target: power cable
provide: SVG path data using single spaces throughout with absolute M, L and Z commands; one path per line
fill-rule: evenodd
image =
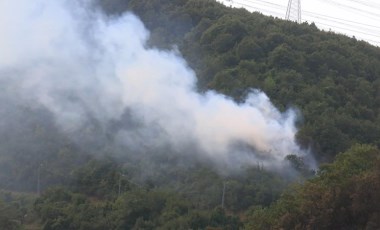
M 354 26 L 351 24 L 346 23 L 338 21 L 321 18 L 317 16 L 312 16 L 304 15 L 304 20 L 304 21 L 308 21 L 315 22 L 315 20 L 313 19 L 308 20 L 306 19 L 305 18 L 317 18 L 322 20 L 323 21 L 327 21 L 327 23 L 332 23 L 337 24 L 343 26 L 348 30 L 352 30 L 359 33 L 367 33 L 377 37 L 380 35 L 380 31 L 374 30 L 370 30 L 366 28 L 355 26 Z M 329 24 L 331 27 L 335 27 L 335 25 Z M 324 23 L 320 21 L 319 21 L 315 23 Z M 369 32 L 377 32 L 376 34 Z M 356 30 L 353 30 L 354 29 Z
M 335 30 L 339 33 L 345 33 L 339 30 L 354 32 L 354 36 L 357 38 L 361 37 L 361 35 L 365 35 L 370 36 L 376 38 L 380 38 L 378 35 L 380 32 L 376 34 L 370 32 L 379 32 L 375 29 L 380 29 L 379 26 L 362 23 L 321 14 L 308 11 L 303 11 L 307 19 L 302 21 L 314 22 L 318 25 L 328 26 L 331 30 Z M 285 11 L 286 7 L 278 4 L 269 2 L 265 0 L 240 0 L 238 1 L 232 1 L 237 5 L 250 9 L 254 9 L 254 11 L 258 11 L 264 14 L 268 14 L 275 17 L 284 18 L 283 15 L 281 17 L 279 12 L 272 11 L 265 8 L 269 6 L 278 10 Z M 356 9 L 346 5 L 346 8 L 364 13 L 368 13 L 376 16 L 378 15 L 364 10 Z M 336 5 L 345 7 L 345 6 L 332 0 L 328 2 Z M 380 44 L 380 42 L 375 40 L 367 39 L 363 39 L 373 43 Z M 360 0 L 348 0 L 353 2 L 357 2 L 361 4 Z M 332 25 L 331 26 L 331 22 L 339 25 Z M 330 24 L 323 22 L 324 21 L 328 21 Z M 243 1 L 250 4 L 240 2 Z M 255 3 L 257 5 L 251 5 Z M 320 20 L 314 20 L 318 18 Z M 363 28 L 365 27 L 371 27 L 369 28 Z
M 372 34 L 359 31 L 345 28 L 337 26 L 334 26 L 327 24 L 319 22 L 318 24 L 324 25 L 330 27 L 331 29 L 334 28 L 342 29 L 347 31 L 356 32 L 367 35 L 372 36 L 378 38 L 380 38 L 380 36 Z
M 343 8 L 349 9 L 351 12 L 355 12 L 365 16 L 371 18 L 375 20 L 379 20 L 380 16 L 380 14 L 377 14 L 370 11 L 366 11 L 355 8 L 351 6 L 347 6 L 333 0 L 321 0 L 327 2 L 329 3 L 327 4 L 332 4 L 340 7 Z M 369 16 L 372 15 L 376 17 L 376 18 Z
M 380 29 L 380 27 L 378 26 L 362 23 L 349 20 L 339 18 L 325 15 L 312 12 L 308 11 L 303 11 L 304 13 L 318 16 L 326 18 L 330 18 L 328 20 L 334 19 L 336 20 L 348 22 L 355 24 L 361 25 L 369 27 L 377 28 Z

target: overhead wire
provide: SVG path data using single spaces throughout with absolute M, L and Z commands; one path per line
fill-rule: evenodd
M 374 34 L 362 32 L 363 31 L 359 31 L 346 28 L 337 26 L 334 26 L 334 28 L 336 28 L 345 30 L 353 32 L 357 32 L 363 34 L 376 37 L 379 38 L 380 38 L 380 36 Z M 325 23 L 317 22 L 320 24 L 325 26 L 332 27 L 331 25 Z
M 349 1 L 357 3 L 370 7 L 380 8 L 380 4 L 377 4 L 372 2 L 372 3 L 367 1 L 359 0 L 347 0 Z
M 377 12 L 371 11 L 373 10 L 380 7 L 380 4 L 378 4 L 371 2 L 366 1 L 366 2 L 361 1 L 357 0 L 345 0 L 351 2 L 351 4 L 362 7 L 367 7 L 367 11 L 372 13 L 374 15 L 379 16 L 380 14 Z M 340 2 L 342 1 L 333 0 L 329 0 L 335 2 L 338 4 L 342 5 L 347 8 L 350 8 L 354 10 L 358 10 L 358 8 L 352 6 L 346 5 L 344 5 Z
M 369 18 L 371 18 L 375 20 L 378 20 L 380 18 L 380 14 L 377 14 L 367 10 L 366 11 L 355 8 L 351 6 L 347 6 L 333 0 L 321 0 L 319 1 L 324 1 L 328 3 L 328 4 L 332 4 L 342 8 L 346 8 L 346 9 L 351 11 L 352 12 L 356 12 L 354 13 L 360 14 Z M 371 15 L 373 16 L 370 16 Z
M 363 23 L 357 22 L 350 20 L 343 19 L 335 17 L 325 15 L 312 12 L 308 11 L 302 11 L 302 12 L 307 14 L 314 15 L 320 17 L 327 18 L 327 20 L 331 20 L 332 21 L 336 20 L 341 21 L 352 23 L 352 24 L 349 25 L 356 24 L 362 26 L 370 27 L 380 29 L 380 26 L 377 26 Z
M 304 17 L 303 21 L 314 22 L 315 20 L 313 19 L 309 20 L 304 18 L 315 18 L 319 19 L 323 21 L 327 21 L 328 25 L 332 27 L 336 27 L 333 24 L 337 24 L 345 27 L 345 29 L 349 30 L 353 30 L 353 32 L 356 32 L 365 34 L 369 34 L 380 38 L 380 31 L 378 31 L 378 33 L 371 33 L 373 32 L 377 32 L 376 30 L 369 30 L 368 28 L 358 27 L 360 26 L 355 26 L 351 24 L 345 22 L 333 20 L 311 15 L 306 15 L 306 17 Z M 318 23 L 323 23 L 320 21 L 318 21 Z M 332 24 L 330 23 L 334 23 Z
M 263 4 L 272 6 L 278 9 L 284 10 L 285 11 L 287 7 L 284 5 L 282 5 L 266 1 L 267 0 L 243 0 L 243 1 L 251 3 L 261 3 Z M 316 13 L 308 11 L 302 10 L 303 13 L 307 13 L 314 14 L 319 16 L 332 18 L 338 20 L 342 20 L 356 24 L 364 25 L 369 27 L 378 28 L 380 29 L 380 27 L 378 26 L 371 25 L 357 22 L 348 20 L 346 20 L 334 17 L 329 16 Z M 357 0 L 348 0 L 351 1 L 359 1 Z M 380 17 L 380 13 L 378 16 Z M 379 19 L 380 21 L 380 18 L 376 18 Z M 380 9 L 380 4 L 379 7 Z
M 335 30 L 339 33 L 346 33 L 338 30 L 342 30 L 356 33 L 354 36 L 357 38 L 361 37 L 361 35 L 365 35 L 380 39 L 380 26 L 372 25 L 368 24 L 339 18 L 325 15 L 308 11 L 303 10 L 304 21 L 317 23 L 315 24 L 329 27 L 330 30 Z M 264 14 L 269 14 L 277 17 L 284 18 L 284 15 L 280 16 L 281 13 L 266 9 L 268 7 L 274 8 L 283 12 L 286 10 L 286 6 L 266 1 L 267 0 L 233 0 L 235 1 L 230 1 L 245 8 L 252 9 L 260 12 Z M 373 43 L 380 44 L 380 42 L 367 38 L 363 40 L 369 41 Z M 338 3 L 333 0 L 327 2 L 337 5 L 343 5 Z M 356 3 L 362 4 L 361 0 L 348 0 Z M 372 13 L 367 11 L 363 10 L 359 10 L 361 13 Z M 359 11 L 352 7 L 348 7 L 348 9 Z M 380 14 L 372 14 L 374 15 L 378 15 L 378 20 L 380 20 Z M 332 25 L 331 23 L 336 24 L 338 25 Z M 254 6 L 251 4 L 257 4 Z M 322 22 L 319 21 L 322 20 Z
M 285 11 L 287 7 L 286 6 L 274 3 L 263 0 L 239 0 L 244 2 L 253 3 L 264 4 L 269 6 L 274 7 L 278 9 L 283 10 Z M 318 14 L 313 12 L 302 10 L 302 12 L 307 12 L 313 14 L 321 15 L 321 16 L 330 17 L 328 16 L 322 15 L 322 14 Z M 351 22 L 353 23 L 365 25 L 372 26 L 374 25 L 370 25 L 356 22 L 352 21 Z M 234 2 L 239 4 L 239 1 L 235 0 Z M 334 18 L 339 20 L 343 20 L 345 19 Z M 379 15 L 375 14 L 376 15 L 380 17 L 380 13 Z M 250 5 L 249 5 L 249 6 L 253 7 Z M 376 27 L 378 28 L 380 28 L 380 27 Z M 356 0 L 351 0 L 354 1 Z M 254 7 L 257 8 L 259 7 Z M 340 3 L 339 5 L 341 5 Z M 356 8 L 355 10 L 357 10 Z M 375 27 L 377 26 L 373 26 Z
M 246 8 L 255 9 L 255 11 L 259 12 L 264 14 L 264 13 L 268 13 L 273 16 L 277 16 L 277 17 L 281 18 L 284 17 L 280 15 L 280 13 L 272 11 L 273 10 L 267 10 L 265 9 L 265 12 L 263 12 L 264 10 L 261 8 L 260 8 L 253 6 L 243 3 L 234 1 L 235 4 L 246 7 Z
M 281 9 L 282 11 L 284 7 L 287 8 L 284 6 L 279 4 L 273 3 L 263 0 L 241 0 L 243 1 L 251 3 L 258 2 L 269 5 L 272 7 L 273 7 L 273 6 Z

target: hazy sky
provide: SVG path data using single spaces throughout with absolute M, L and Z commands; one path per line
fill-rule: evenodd
M 313 22 L 321 29 L 330 30 L 350 36 L 354 36 L 360 40 L 365 40 L 375 45 L 380 46 L 380 1 L 376 0 L 311 0 L 301 1 L 302 17 L 302 21 Z M 285 18 L 286 10 L 288 4 L 288 0 L 217 0 L 233 7 L 243 7 L 251 11 L 258 11 L 264 13 L 262 14 L 277 16 L 275 17 Z

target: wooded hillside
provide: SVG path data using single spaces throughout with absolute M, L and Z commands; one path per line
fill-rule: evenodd
M 379 145 L 380 129 L 379 109 L 380 105 L 380 49 L 362 41 L 329 32 L 320 31 L 315 25 L 299 24 L 249 12 L 243 9 L 232 9 L 221 5 L 213 1 L 202 0 L 148 1 L 132 1 L 105 0 L 100 2 L 107 13 L 116 14 L 129 10 L 140 16 L 151 33 L 150 43 L 154 46 L 170 49 L 173 45 L 177 45 L 191 67 L 196 71 L 201 89 L 214 89 L 238 100 L 242 99 L 253 87 L 265 91 L 274 103 L 281 108 L 294 107 L 299 108 L 301 116 L 299 124 L 300 130 L 298 136 L 299 143 L 306 148 L 311 147 L 319 160 L 326 161 L 332 160 L 336 154 L 346 150 L 356 143 L 365 143 Z
M 260 164 L 245 168 L 235 173 L 222 173 L 200 161 L 173 156 L 161 150 L 152 157 L 146 153 L 139 153 L 139 158 L 115 156 L 116 148 L 95 140 L 92 149 L 85 149 L 65 136 L 55 127 L 53 119 L 46 111 L 14 105 L 5 98 L 0 98 L 4 108 L 0 114 L 12 114 L 15 122 L 2 125 L 5 130 L 21 127 L 3 135 L 0 141 L 3 147 L 0 153 L 0 189 L 4 189 L 0 198 L 0 226 L 18 230 L 24 225 L 38 224 L 47 230 L 71 229 L 380 229 L 380 179 L 380 49 L 365 42 L 331 32 L 321 31 L 313 24 L 299 24 L 224 6 L 212 0 L 97 0 L 97 5 L 111 18 L 130 11 L 140 17 L 150 32 L 149 47 L 160 49 L 178 49 L 198 77 L 198 91 L 215 90 L 241 102 L 252 89 L 263 90 L 282 112 L 291 107 L 299 111 L 297 142 L 305 149 L 309 149 L 321 165 L 315 174 L 303 165 L 302 159 L 288 157 L 293 169 L 290 173 L 267 172 Z M 36 193 L 37 183 L 43 194 L 35 200 L 35 195 L 19 194 L 14 191 Z M 26 109 L 28 117 L 22 117 Z M 92 129 L 82 135 L 90 134 Z

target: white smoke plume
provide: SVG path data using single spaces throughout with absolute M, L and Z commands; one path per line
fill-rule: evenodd
M 201 94 L 196 91 L 196 76 L 178 52 L 146 48 L 149 33 L 139 19 L 131 13 L 127 13 L 117 18 L 110 19 L 98 12 L 90 11 L 87 2 L 57 0 L 53 1 L 47 0 L 0 0 L 0 79 L 4 87 L 22 102 L 34 106 L 43 106 L 54 114 L 58 126 L 69 135 L 83 128 L 90 118 L 104 126 L 112 121 L 119 120 L 127 109 L 130 115 L 143 124 L 143 128 L 137 130 L 124 128 L 118 131 L 116 139 L 135 149 L 145 145 L 154 146 L 169 145 L 179 153 L 187 148 L 196 146 L 199 152 L 216 163 L 241 165 L 248 164 L 255 164 L 259 161 L 269 166 L 279 165 L 287 154 L 303 154 L 295 142 L 295 113 L 291 110 L 281 113 L 271 104 L 269 98 L 262 92 L 254 89 L 243 103 L 237 103 L 225 96 L 212 91 Z

